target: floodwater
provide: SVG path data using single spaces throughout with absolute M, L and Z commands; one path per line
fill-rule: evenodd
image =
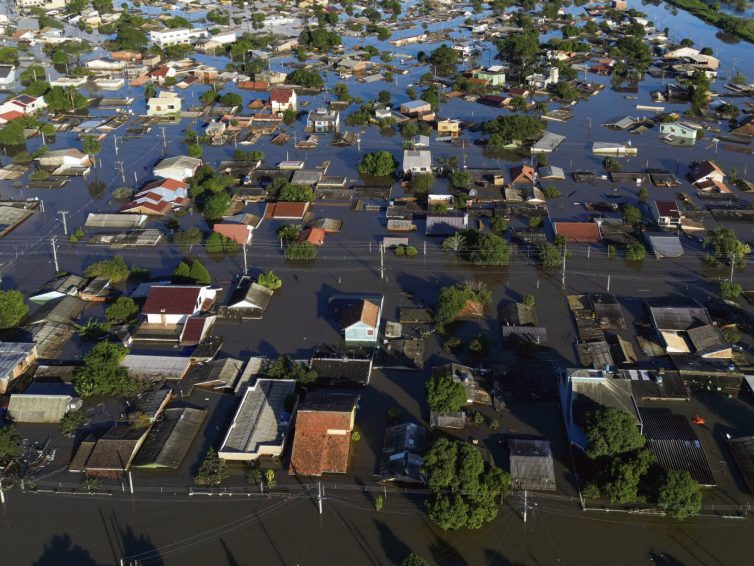
M 83 496 L 76 498 L 39 494 L 10 497 L 2 512 L 2 533 L 14 535 L 3 546 L 4 564 L 75 564 L 79 566 L 120 563 L 149 565 L 252 564 L 277 565 L 397 565 L 411 552 L 417 552 L 431 563 L 456 566 L 486 564 L 614 564 L 620 566 L 648 564 L 677 565 L 747 565 L 754 550 L 749 522 L 704 517 L 680 524 L 649 516 L 621 516 L 599 512 L 584 512 L 545 498 L 529 498 L 526 524 L 522 519 L 523 500 L 512 497 L 497 519 L 478 531 L 446 533 L 427 523 L 415 499 L 388 494 L 382 512 L 375 512 L 371 496 L 351 490 L 326 489 L 322 515 L 318 513 L 316 500 L 305 494 L 286 500 L 187 497 L 117 496 L 106 498 Z M 74 521 L 70 510 L 76 509 Z
M 575 502 L 533 496 L 525 526 L 520 515 L 524 503 L 513 496 L 496 521 L 477 532 L 446 534 L 429 525 L 416 498 L 391 495 L 381 513 L 374 512 L 371 497 L 352 489 L 328 489 L 321 517 L 313 500 L 305 495 L 288 501 L 155 495 L 71 497 L 11 492 L 0 516 L 3 564 L 116 564 L 122 559 L 151 564 L 397 564 L 410 550 L 440 564 L 646 564 L 749 564 L 753 546 L 750 522 L 706 516 L 681 525 L 659 518 L 580 511 Z M 439 242 L 412 233 L 410 237 L 421 253 L 414 259 L 385 256 L 385 277 L 381 280 L 376 242 L 386 233 L 383 214 L 352 212 L 349 207 L 316 205 L 316 215 L 345 219 L 343 234 L 329 236 L 315 264 L 306 268 L 284 262 L 271 223 L 262 224 L 248 253 L 252 273 L 273 268 L 284 280 L 283 290 L 272 303 L 266 320 L 242 326 L 218 325 L 217 331 L 226 339 L 224 354 L 234 356 L 289 354 L 305 355 L 318 343 L 336 343 L 340 332 L 326 316 L 327 297 L 340 292 L 384 292 L 386 317 L 395 318 L 403 290 L 413 292 L 416 299 L 431 305 L 440 286 L 466 279 L 482 279 L 490 286 L 494 298 L 482 330 L 493 336 L 493 352 L 503 352 L 493 313 L 496 305 L 535 292 L 542 323 L 547 326 L 557 355 L 565 362 L 575 362 L 572 344 L 575 336 L 560 288 L 560 273 L 542 273 L 521 249 L 508 268 L 475 268 L 440 251 Z M 89 211 L 116 211 L 120 205 L 110 198 L 112 190 L 125 184 L 137 187 L 151 179 L 151 167 L 162 157 L 184 153 L 183 129 L 203 127 L 186 119 L 142 138 L 124 139 L 118 130 L 118 157 L 112 133 L 105 139 L 95 172 L 56 191 L 17 189 L 8 180 L 0 183 L 2 198 L 42 198 L 46 212 L 40 212 L 0 242 L 2 287 L 32 291 L 54 275 L 50 238 L 56 235 L 61 269 L 77 272 L 94 260 L 113 255 L 113 250 L 70 244 L 63 238 L 60 211 L 66 211 L 69 230 L 82 225 Z M 750 156 L 714 149 L 707 138 L 691 148 L 675 148 L 659 143 L 656 129 L 637 137 L 600 126 L 613 118 L 647 115 L 635 105 L 652 103 L 649 93 L 662 87 L 662 79 L 644 78 L 633 101 L 610 89 L 609 79 L 589 74 L 587 80 L 608 85 L 602 93 L 573 107 L 574 117 L 568 123 L 547 122 L 548 130 L 568 137 L 548 161 L 565 169 L 601 169 L 600 158 L 590 155 L 593 141 L 633 142 L 640 154 L 624 164 L 626 170 L 663 166 L 682 178 L 690 161 L 714 158 L 725 170 L 735 166 L 741 173 L 752 165 Z M 690 295 L 701 300 L 715 292 L 715 282 L 699 282 L 701 246 L 685 239 L 686 257 L 635 266 L 605 259 L 604 248 L 575 247 L 566 269 L 567 292 L 611 291 L 619 296 Z M 670 26 L 676 39 L 693 36 L 696 46 L 710 46 L 722 62 L 716 91 L 736 68 L 752 78 L 751 44 L 723 42 L 716 30 L 680 10 L 646 4 L 639 7 L 658 28 Z M 356 166 L 364 153 L 384 148 L 401 158 L 401 136 L 385 137 L 373 126 L 362 135 L 360 147 L 334 148 L 324 136 L 318 149 L 302 150 L 259 143 L 243 149 L 262 149 L 270 165 L 287 158 L 305 160 L 308 167 L 330 160 L 330 174 L 357 178 Z M 565 181 L 556 183 L 564 197 L 549 205 L 554 219 L 586 219 L 586 211 L 577 203 L 599 199 L 606 189 Z M 455 156 L 470 167 L 497 166 L 505 169 L 522 161 L 488 157 L 471 143 L 478 134 L 467 133 L 465 148 L 432 142 L 434 158 Z M 184 251 L 162 244 L 157 248 L 122 251 L 129 262 L 150 268 L 155 276 L 170 275 Z M 410 72 L 391 83 L 363 84 L 347 79 L 352 95 L 369 99 L 382 89 L 391 91 L 395 105 L 408 99 L 404 90 L 428 69 L 407 65 Z M 442 106 L 439 116 L 481 121 L 505 112 L 456 99 Z M 243 268 L 240 253 L 218 260 L 195 250 L 225 289 Z M 425 45 L 396 48 L 370 37 L 364 41 L 346 37 L 346 46 L 369 42 L 382 50 L 413 55 L 437 46 Z M 204 147 L 204 159 L 211 164 L 231 157 L 234 147 Z M 124 89 L 105 96 L 135 96 L 134 114 L 145 111 L 140 89 Z M 686 181 L 679 189 L 649 188 L 651 198 L 672 198 L 678 190 L 694 194 Z M 57 135 L 52 148 L 80 147 L 74 133 Z M 181 91 L 185 108 L 197 102 L 205 86 Z M 635 187 L 619 187 L 624 202 L 636 202 Z M 183 218 L 183 227 L 206 224 L 198 213 Z M 734 226 L 741 238 L 754 239 L 752 225 Z M 423 403 L 406 400 L 404 406 L 419 419 Z M 311 110 L 326 99 L 324 94 L 302 98 Z M 750 270 L 735 274 L 738 282 L 754 283 Z M 434 342 L 428 353 L 434 362 L 444 357 Z M 458 31 L 463 17 L 441 25 Z M 201 56 L 202 60 L 224 67 L 224 59 Z M 125 182 L 115 164 L 118 159 L 124 162 Z M 688 105 L 667 105 L 668 110 L 685 111 Z M 279 68 L 290 59 L 274 59 L 272 68 Z M 294 129 L 299 138 L 304 135 L 301 119 Z M 31 152 L 42 142 L 33 138 L 27 146 Z M 246 102 L 259 94 L 240 91 Z M 330 85 L 341 80 L 331 73 L 327 78 Z M 109 114 L 92 108 L 90 116 Z M 104 182 L 104 192 L 93 181 Z

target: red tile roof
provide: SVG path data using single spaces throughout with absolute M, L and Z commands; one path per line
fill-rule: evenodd
M 665 200 L 661 201 L 655 201 L 655 203 L 659 216 L 665 217 L 676 218 L 680 218 L 680 214 L 677 203 L 672 200 Z
M 130 202 L 123 206 L 120 212 L 136 213 L 147 214 L 164 215 L 171 211 L 172 207 L 170 203 L 160 200 L 156 202 L 149 200 L 143 200 L 138 202 L 134 201 Z
M 277 202 L 277 203 L 268 203 L 265 210 L 265 218 L 288 219 L 302 219 L 308 209 L 310 202 Z
M 534 178 L 536 171 L 534 168 L 526 164 L 510 168 L 511 180 L 511 184 L 534 184 Z
M 194 313 L 196 306 L 202 287 L 198 286 L 152 286 L 149 290 L 145 304 L 142 310 L 143 314 L 166 314 L 189 315 Z
M 299 241 L 304 242 L 309 242 L 315 245 L 323 245 L 325 241 L 325 230 L 320 228 L 310 228 L 303 231 L 299 237 Z
M 379 321 L 379 306 L 367 300 L 363 300 L 345 310 L 341 320 L 343 328 L 346 328 L 358 322 L 361 322 L 371 327 L 376 328 Z
M 225 223 L 214 224 L 213 231 L 222 235 L 243 245 L 248 243 L 251 238 L 251 230 L 249 226 L 241 224 Z
M 347 473 L 350 444 L 351 412 L 313 411 L 299 410 L 296 420 L 296 429 L 290 464 L 290 473 L 302 475 L 320 475 L 324 473 Z M 328 430 L 349 431 L 345 434 L 327 434 Z
M 194 345 L 200 342 L 203 334 L 207 318 L 199 317 L 188 318 L 185 324 L 182 332 L 180 341 L 181 345 Z
M 554 222 L 554 230 L 556 234 L 565 236 L 568 242 L 575 243 L 599 243 L 601 239 L 600 229 L 598 224 L 593 222 Z
M 0 115 L 0 119 L 1 119 L 7 122 L 24 116 L 24 113 L 19 111 L 13 110 L 12 110 L 1 114 Z
M 164 188 L 173 191 L 180 189 L 184 189 L 188 187 L 187 183 L 174 179 L 161 179 L 149 183 L 143 186 L 140 192 L 144 192 L 156 188 Z
M 270 101 L 285 104 L 289 103 L 292 97 L 293 89 L 274 89 L 270 91 Z

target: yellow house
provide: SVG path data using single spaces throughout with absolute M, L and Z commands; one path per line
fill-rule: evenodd
M 447 119 L 443 120 L 439 120 L 437 123 L 437 128 L 438 134 L 451 135 L 456 135 L 460 133 L 460 121 L 455 119 Z

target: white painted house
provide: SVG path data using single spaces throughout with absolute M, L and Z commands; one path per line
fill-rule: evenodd
M 15 111 L 24 114 L 32 114 L 47 107 L 43 97 L 36 97 L 25 94 L 22 94 L 0 105 L 0 114 L 3 114 Z
M 193 177 L 196 171 L 202 164 L 201 159 L 184 156 L 177 156 L 164 159 L 154 167 L 153 172 L 154 176 L 170 179 L 174 179 L 180 181 Z
M 431 173 L 432 169 L 432 158 L 431 151 L 427 150 L 404 150 L 403 155 L 403 164 L 402 169 L 405 174 L 422 173 Z
M 7 89 L 13 87 L 15 83 L 15 66 L 10 64 L 2 64 L 0 67 L 0 88 Z
M 158 96 L 151 98 L 147 101 L 147 116 L 173 116 L 179 114 L 182 108 L 182 100 L 178 94 L 168 91 L 161 91 Z
M 189 317 L 205 311 L 214 303 L 218 289 L 207 286 L 177 285 L 153 285 L 149 290 L 142 312 L 148 323 L 165 326 L 184 324 Z
M 208 30 L 200 28 L 167 28 L 165 29 L 150 31 L 150 40 L 156 45 L 162 48 L 172 45 L 183 44 L 188 44 L 195 43 L 201 40 L 210 38 Z

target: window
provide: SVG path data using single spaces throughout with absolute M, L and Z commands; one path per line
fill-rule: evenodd
M 367 336 L 373 336 L 374 334 L 374 330 L 372 329 L 368 329 L 366 332 Z

